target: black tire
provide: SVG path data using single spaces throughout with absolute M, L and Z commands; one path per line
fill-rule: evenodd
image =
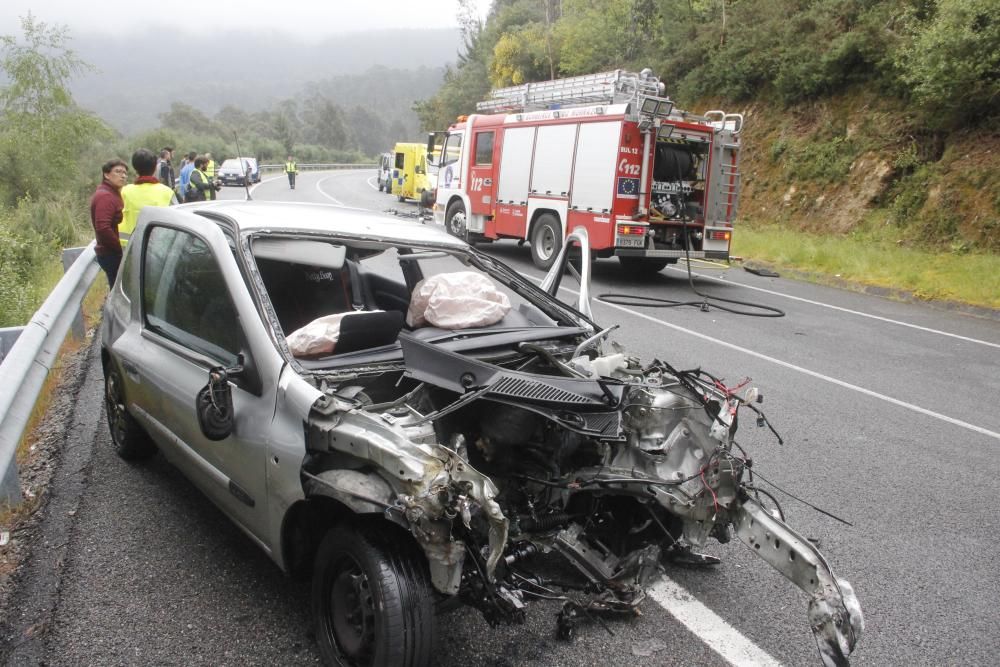
M 464 240 L 468 240 L 468 235 L 467 216 L 462 201 L 456 200 L 449 205 L 445 217 L 445 229 L 451 235 Z
M 316 635 L 322 657 L 327 664 L 348 667 L 419 667 L 430 664 L 436 633 L 434 599 L 425 560 L 408 537 L 391 534 L 393 527 L 359 529 L 342 524 L 328 532 L 317 551 L 312 586 L 312 607 L 317 630 Z
M 123 459 L 131 461 L 147 460 L 156 454 L 157 448 L 149 436 L 127 411 L 121 375 L 113 362 L 109 362 L 105 375 L 105 405 L 109 429 L 112 441 L 118 455 Z
M 531 256 L 534 263 L 538 268 L 547 270 L 552 266 L 563 245 L 563 238 L 562 229 L 557 217 L 550 213 L 542 213 L 537 219 L 532 229 L 530 243 Z
M 623 270 L 628 274 L 634 276 L 649 276 L 654 275 L 659 272 L 670 263 L 670 259 L 656 258 L 645 258 L 639 257 L 619 256 L 618 259 Z

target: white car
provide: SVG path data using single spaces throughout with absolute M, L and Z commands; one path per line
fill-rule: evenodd
M 243 186 L 252 184 L 260 181 L 260 174 L 258 164 L 256 159 L 251 157 L 234 158 L 226 159 L 219 168 L 217 173 L 217 177 L 223 185 L 234 185 Z
M 433 665 L 437 609 L 450 600 L 477 608 L 490 623 L 522 621 L 528 600 L 556 595 L 565 601 L 557 625 L 560 636 L 571 637 L 577 623 L 601 615 L 635 616 L 662 565 L 718 562 L 697 552 L 710 538 L 725 541 L 734 535 L 810 595 L 809 619 L 826 664 L 844 664 L 864 626 L 857 598 L 813 544 L 785 524 L 776 505 L 752 483 L 749 456 L 735 440 L 738 410 L 756 408 L 754 390 L 736 391 L 692 363 L 644 362 L 610 342 L 612 330 L 595 324 L 589 310 L 589 253 L 585 229 L 572 232 L 542 287 L 465 243 L 431 226 L 330 205 L 220 201 L 143 210 L 104 310 L 101 341 L 110 434 L 120 456 L 138 461 L 162 452 L 285 571 L 312 574 L 312 604 L 319 650 L 330 665 Z M 582 245 L 581 286 L 575 305 L 555 299 L 573 242 Z M 549 579 L 551 559 L 561 559 L 579 576 Z M 593 655 L 596 664 L 619 657 Z

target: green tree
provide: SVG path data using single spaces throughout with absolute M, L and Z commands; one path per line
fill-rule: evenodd
M 305 100 L 300 116 L 302 123 L 302 134 L 304 141 L 329 148 L 342 149 L 347 147 L 348 134 L 346 129 L 343 111 L 328 98 L 320 94 L 314 94 Z
M 21 22 L 23 37 L 0 35 L 0 68 L 8 82 L 0 90 L 0 202 L 10 205 L 29 194 L 39 198 L 54 191 L 81 190 L 87 186 L 95 165 L 81 170 L 81 160 L 93 146 L 112 137 L 110 129 L 97 118 L 77 106 L 67 88 L 71 76 L 88 68 L 67 46 L 68 38 L 66 28 L 52 27 L 37 20 L 29 13 Z
M 630 55 L 634 54 L 638 44 L 647 37 L 633 21 L 633 0 L 564 0 L 562 17 L 557 28 L 557 33 L 561 45 L 559 69 L 563 75 L 576 75 L 623 67 Z
M 995 116 L 1000 110 L 1000 0 L 938 0 L 927 7 L 918 6 L 907 15 L 913 39 L 898 51 L 896 62 L 914 100 L 927 110 L 930 122 L 935 125 L 958 125 L 972 118 Z

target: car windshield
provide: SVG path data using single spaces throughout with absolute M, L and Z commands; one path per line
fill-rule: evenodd
M 276 331 L 288 341 L 289 353 L 302 367 L 314 369 L 402 359 L 398 335 L 408 335 L 461 352 L 494 350 L 527 341 L 579 337 L 594 328 L 578 312 L 548 296 L 508 267 L 472 249 L 412 246 L 344 239 L 291 238 L 257 235 L 249 243 Z M 361 341 L 323 341 L 323 336 L 339 337 L 345 316 L 351 315 L 354 328 L 366 319 Z M 368 314 L 368 318 L 353 318 L 357 314 Z

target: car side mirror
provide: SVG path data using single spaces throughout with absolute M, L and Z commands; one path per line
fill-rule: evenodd
M 569 271 L 578 278 L 580 285 L 579 295 L 576 309 L 593 321 L 590 299 L 590 284 L 591 262 L 589 239 L 587 231 L 584 227 L 578 226 L 567 236 L 557 257 L 540 286 L 546 292 L 558 299 L 558 292 L 563 275 Z M 574 243 L 579 246 L 580 252 L 579 259 L 570 255 Z
M 243 370 L 242 364 L 231 368 L 219 366 L 209 370 L 209 379 L 207 385 L 198 392 L 196 399 L 196 411 L 200 429 L 205 437 L 213 441 L 222 441 L 230 435 L 234 426 L 234 413 L 231 388 L 229 382 L 229 377 L 241 374 Z

